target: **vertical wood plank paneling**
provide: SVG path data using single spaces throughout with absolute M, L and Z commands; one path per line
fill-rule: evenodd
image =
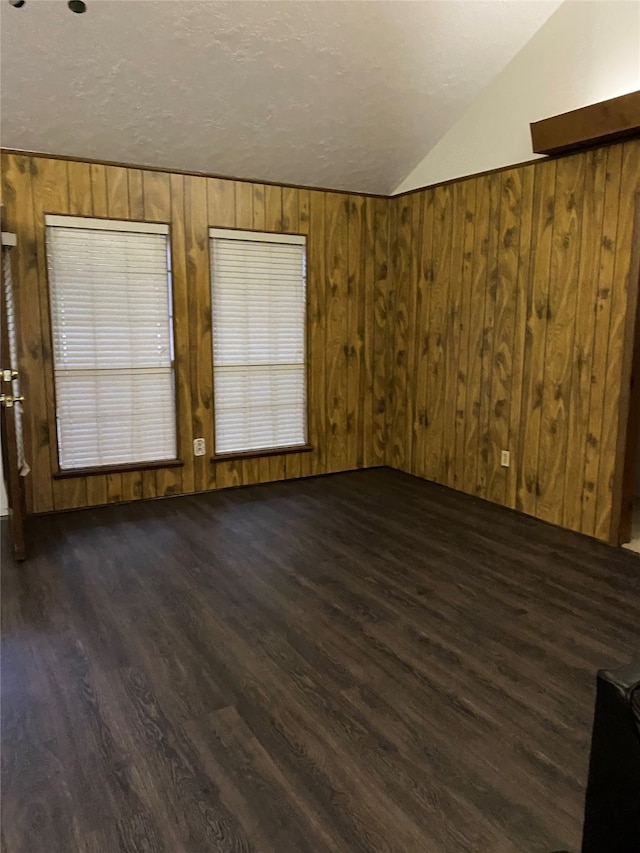
M 93 214 L 91 168 L 89 164 L 75 161 L 69 161 L 67 165 L 67 175 L 69 199 L 68 211 L 71 215 L 91 217 Z
M 170 179 L 171 207 L 171 255 L 174 315 L 174 343 L 176 386 L 178 441 L 178 455 L 185 462 L 181 474 L 183 492 L 190 493 L 195 491 L 193 444 L 190 355 L 191 349 L 191 335 L 189 309 L 189 299 L 185 244 L 185 226 L 184 179 L 182 175 L 171 174 Z
M 264 231 L 266 227 L 265 222 L 265 189 L 263 185 L 259 184 L 252 184 L 252 191 L 253 219 L 253 229 Z
M 465 454 L 463 490 L 474 495 L 478 488 L 478 469 L 480 446 L 480 423 L 484 313 L 486 294 L 488 248 L 489 243 L 490 207 L 491 196 L 489 176 L 485 176 L 475 180 L 476 186 L 476 200 L 473 257 L 471 277 L 472 285 L 471 298 L 472 312 L 470 318 L 467 391 L 465 410 Z
M 413 413 L 410 443 L 410 473 L 423 476 L 423 467 L 426 406 L 425 408 L 427 363 L 427 349 L 424 344 L 428 314 L 428 283 L 423 260 L 424 253 L 426 193 L 417 193 L 414 198 L 416 220 L 415 224 L 418 242 L 415 248 L 414 254 L 416 277 L 414 285 L 415 295 L 414 323 L 411 344 L 413 348 Z M 431 246 L 427 252 L 431 253 Z
M 209 459 L 213 445 L 213 410 L 212 325 L 208 241 L 207 179 L 194 176 L 184 176 L 184 196 L 185 242 L 189 312 L 192 420 L 193 438 L 203 437 L 208 450 L 204 456 L 194 457 L 194 487 L 197 492 L 216 487 L 215 470 Z
M 588 438 L 589 409 L 595 324 L 595 308 L 598 297 L 597 293 L 606 173 L 606 150 L 598 149 L 585 154 L 585 174 L 584 213 L 582 220 L 580 239 L 581 244 L 577 287 L 575 329 L 571 368 L 571 403 L 568 411 L 567 442 L 564 483 L 564 499 L 562 525 L 580 531 L 584 496 L 584 474 L 585 454 Z
M 295 188 L 287 187 L 282 187 L 282 216 L 279 230 L 284 233 L 298 233 L 298 212 L 299 206 L 298 202 L 299 190 Z
M 389 439 L 390 443 L 390 460 L 393 467 L 406 470 L 405 450 L 407 429 L 407 402 L 408 368 L 407 362 L 410 282 L 412 265 L 411 256 L 413 221 L 413 207 L 412 196 L 404 196 L 397 201 L 397 232 L 394 239 L 393 266 L 394 303 L 391 318 L 393 347 L 392 351 L 391 402 Z
M 128 170 L 121 167 L 106 166 L 105 169 L 107 212 L 109 218 L 123 219 L 126 220 L 130 218 L 128 177 Z M 73 183 L 70 171 L 70 188 Z M 69 168 L 73 165 L 70 161 Z
M 422 220 L 423 208 L 419 194 L 413 194 L 409 197 L 411 202 L 411 239 L 406 297 L 407 311 L 406 365 L 407 365 L 405 400 L 405 435 L 404 470 L 410 473 L 413 471 L 416 424 L 415 410 L 416 406 L 416 397 L 415 392 L 417 364 L 415 343 L 417 331 L 416 327 L 417 321 L 418 287 L 422 234 Z
M 421 214 L 422 228 L 418 273 L 419 298 L 416 310 L 416 401 L 414 413 L 415 435 L 414 457 L 412 461 L 412 471 L 419 476 L 427 477 L 426 466 L 427 434 L 431 412 L 429 404 L 428 390 L 430 371 L 429 357 L 430 345 L 430 311 L 431 293 L 434 275 L 433 253 L 434 209 L 435 192 L 427 191 L 422 196 L 422 210 Z
M 395 314 L 396 310 L 398 254 L 398 215 L 401 198 L 391 198 L 388 208 L 389 224 L 388 249 L 388 271 L 389 281 L 387 291 L 386 329 L 387 345 L 386 343 L 385 373 L 386 401 L 384 463 L 393 467 L 393 438 L 395 399 L 396 395 L 394 366 L 395 362 L 396 334 Z
M 518 267 L 515 293 L 513 353 L 510 398 L 508 449 L 511 455 L 511 464 L 507 476 L 507 490 L 506 505 L 512 508 L 516 507 L 521 455 L 521 432 L 522 428 L 521 413 L 525 346 L 527 330 L 527 293 L 530 277 L 534 175 L 534 168 L 522 168 L 518 172 L 521 190 L 518 255 Z
M 614 273 L 611 300 L 611 314 L 606 372 L 605 404 L 600 444 L 601 448 L 597 490 L 597 501 L 594 534 L 601 539 L 614 539 L 618 530 L 611 531 L 614 472 L 615 468 L 620 410 L 622 369 L 625 342 L 632 346 L 632 342 L 626 341 L 625 327 L 630 279 L 630 269 L 636 193 L 640 190 L 640 146 L 636 139 L 622 145 L 621 179 L 616 240 L 613 248 L 614 260 Z
M 455 444 L 453 474 L 453 482 L 456 488 L 464 488 L 464 475 L 466 427 L 466 408 L 469 362 L 469 344 L 471 324 L 471 314 L 475 309 L 472 303 L 473 248 L 475 233 L 475 214 L 477 183 L 473 179 L 463 183 L 464 192 L 463 203 L 464 224 L 463 241 L 460 322 L 460 339 L 456 389 L 455 432 Z
M 497 262 L 495 325 L 491 380 L 489 460 L 487 482 L 487 497 L 494 502 L 506 503 L 507 475 L 508 469 L 501 466 L 501 451 L 509 449 L 510 395 L 512 377 L 515 311 L 518 270 L 522 191 L 519 171 L 510 170 L 501 174 L 498 254 Z
M 308 320 L 307 331 L 309 339 L 309 353 L 310 363 L 308 376 L 309 380 L 309 441 L 313 448 L 311 456 L 311 473 L 317 474 L 327 470 L 327 439 L 326 434 L 328 397 L 326 391 L 327 343 L 326 336 L 327 319 L 325 225 L 325 193 L 312 191 L 310 195 L 310 231 L 308 245 Z
M 444 354 L 445 376 L 445 399 L 441 481 L 450 486 L 455 485 L 455 453 L 457 418 L 456 412 L 461 333 L 462 279 L 465 214 L 464 183 L 458 182 L 452 188 L 450 214 L 452 219 L 451 232 L 451 243 L 448 274 L 449 280 L 449 291 L 445 338 L 447 342 Z
M 544 380 L 538 471 L 538 491 L 536 515 L 555 524 L 562 524 L 564 495 L 564 474 L 568 437 L 568 419 L 571 400 L 571 359 L 574 343 L 575 320 L 580 252 L 580 241 L 585 175 L 583 154 L 560 161 L 557 168 L 555 196 L 555 211 L 551 259 L 544 367 Z
M 387 441 L 387 393 L 386 374 L 388 343 L 389 274 L 389 204 L 384 200 L 376 199 L 373 203 L 375 224 L 374 289 L 373 371 L 374 375 L 373 402 L 373 457 L 376 465 L 382 465 L 385 461 L 385 448 Z
M 142 170 L 136 169 L 127 169 L 128 185 L 129 207 L 131 218 L 135 220 L 142 220 L 144 216 L 143 174 Z
M 310 231 L 310 214 L 311 194 L 309 190 L 299 190 L 298 195 L 298 227 L 299 233 L 307 237 L 306 249 L 307 253 L 306 268 L 307 272 L 305 344 L 305 355 L 307 363 L 307 442 L 310 443 L 310 415 L 309 408 L 311 399 L 310 392 L 310 373 L 311 367 L 309 362 L 310 354 L 310 289 L 311 285 L 310 266 L 310 243 L 309 239 Z M 298 475 L 302 477 L 310 476 L 313 472 L 313 461 L 310 453 L 303 453 L 298 458 Z M 287 477 L 291 476 L 289 465 L 287 462 Z
M 363 331 L 360 317 L 363 250 L 362 249 L 362 237 L 363 201 L 361 197 L 349 196 L 347 200 L 347 243 L 348 247 L 347 270 L 347 332 L 345 346 L 345 353 L 347 369 L 346 422 L 346 467 L 351 468 L 359 468 L 362 464 L 362 440 L 363 436 L 362 419 L 362 403 L 360 382 L 363 342 Z
M 429 379 L 427 389 L 427 415 L 425 477 L 441 483 L 445 469 L 443 454 L 443 440 L 445 425 L 446 392 L 445 379 L 446 364 L 445 351 L 450 342 L 447 338 L 447 333 L 450 329 L 449 295 L 450 289 L 450 261 L 453 220 L 452 210 L 453 202 L 451 186 L 436 187 L 434 200 L 433 253 L 433 273 L 429 309 Z
M 533 257 L 530 272 L 527 303 L 527 322 L 525 344 L 521 435 L 522 439 L 517 500 L 517 507 L 530 514 L 535 514 L 537 494 L 538 455 L 543 395 L 544 363 L 549 287 L 549 273 L 554 220 L 556 161 L 546 161 L 535 165 L 532 246 Z
M 481 358 L 482 374 L 480 393 L 478 476 L 476 490 L 479 495 L 487 497 L 489 475 L 492 469 L 491 460 L 491 426 L 494 414 L 491 405 L 494 368 L 493 357 L 496 306 L 498 283 L 498 246 L 500 230 L 500 199 L 501 175 L 497 173 L 489 177 L 490 207 L 490 220 L 487 260 L 486 296 L 484 306 L 484 322 L 482 338 L 482 354 Z
M 17 262 L 23 323 L 22 359 L 25 391 L 35 403 L 26 409 L 28 449 L 36 464 L 27 484 L 29 509 L 39 511 L 314 474 L 385 462 L 605 539 L 610 535 L 613 475 L 618 449 L 618 421 L 628 283 L 631 201 L 640 168 L 637 141 L 386 200 L 89 164 L 3 154 L 7 215 L 20 235 Z M 43 211 L 171 222 L 179 447 L 185 468 L 52 481 L 57 460 Z M 215 226 L 308 234 L 309 454 L 210 464 L 209 456 L 193 459 L 192 437 L 202 435 L 213 452 L 214 430 L 208 227 Z M 499 451 L 511 450 L 511 469 L 499 468 Z
M 209 227 L 230 228 L 236 227 L 236 193 L 240 185 L 235 182 L 214 178 L 206 180 L 207 193 L 208 221 Z M 252 194 L 252 185 L 246 184 L 244 192 L 244 198 L 247 193 Z M 251 228 L 251 224 L 241 226 Z
M 326 295 L 326 385 L 327 421 L 325 430 L 326 442 L 326 472 L 346 469 L 348 462 L 346 448 L 347 439 L 346 424 L 347 402 L 347 362 L 345 350 L 347 343 L 347 232 L 348 226 L 347 203 L 343 197 L 334 193 L 325 193 L 325 203 L 326 229 L 325 233 L 326 249 L 326 272 L 327 280 Z
M 585 459 L 585 468 L 581 531 L 595 536 L 598 489 L 601 483 L 600 474 L 604 412 L 608 404 L 605 396 L 607 367 L 610 341 L 612 294 L 614 283 L 615 262 L 622 169 L 622 146 L 614 146 L 607 151 L 603 220 L 601 236 L 597 286 L 597 299 L 595 307 L 595 331 L 591 377 L 591 391 L 589 403 L 589 420 Z

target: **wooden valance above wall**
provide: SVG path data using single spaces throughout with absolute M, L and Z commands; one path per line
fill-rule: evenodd
M 566 153 L 598 145 L 607 144 L 640 135 L 640 90 L 530 124 L 533 153 L 548 154 Z

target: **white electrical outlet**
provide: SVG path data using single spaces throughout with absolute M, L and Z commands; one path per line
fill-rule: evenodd
M 197 438 L 193 440 L 194 454 L 196 456 L 204 456 L 206 452 L 206 444 L 204 438 Z
M 501 467 L 510 467 L 510 452 L 507 450 L 501 450 Z

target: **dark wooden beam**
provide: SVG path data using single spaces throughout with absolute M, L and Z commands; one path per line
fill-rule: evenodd
M 530 124 L 533 152 L 540 154 L 553 154 L 577 150 L 599 144 L 609 143 L 634 136 L 640 135 L 640 90 L 628 94 L 536 122 Z

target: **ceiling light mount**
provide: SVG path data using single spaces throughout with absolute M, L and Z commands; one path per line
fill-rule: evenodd
M 67 5 L 70 10 L 75 13 L 80 14 L 86 12 L 86 3 L 82 0 L 68 0 Z M 9 0 L 9 3 L 15 8 L 22 8 L 25 4 L 27 0 Z

